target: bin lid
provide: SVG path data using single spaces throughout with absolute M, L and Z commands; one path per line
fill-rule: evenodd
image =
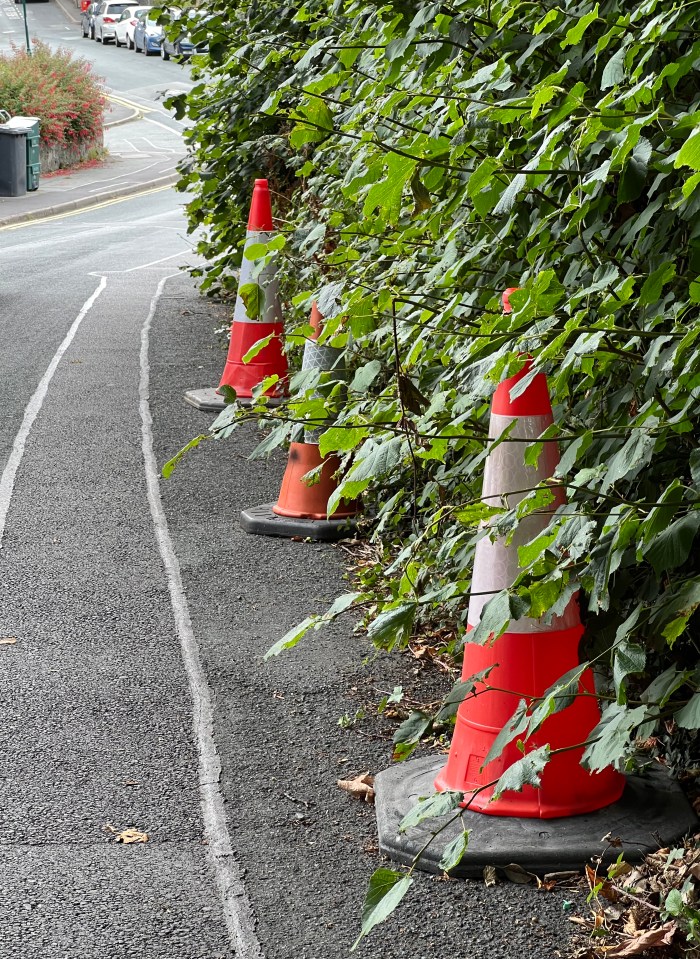
M 39 123 L 39 119 L 35 117 L 16 116 L 0 126 L 3 130 L 12 129 L 22 130 L 25 131 L 32 128 L 34 125 Z
M 31 128 L 27 126 L 13 126 L 8 123 L 6 124 L 0 124 L 0 134 L 12 136 L 21 136 L 26 137 Z

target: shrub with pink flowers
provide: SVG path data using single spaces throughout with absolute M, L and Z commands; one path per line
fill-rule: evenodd
M 105 101 L 101 79 L 93 72 L 92 65 L 83 59 L 76 59 L 66 47 L 55 50 L 35 39 L 31 56 L 26 50 L 15 48 L 9 53 L 0 55 L 0 108 L 11 114 L 39 117 L 41 138 L 46 145 L 69 146 L 98 138 L 102 130 Z

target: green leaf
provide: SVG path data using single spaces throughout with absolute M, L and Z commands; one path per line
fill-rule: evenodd
M 526 786 L 539 787 L 541 775 L 550 757 L 550 746 L 545 744 L 522 757 L 510 766 L 500 777 L 494 788 L 493 799 L 498 799 L 505 791 L 521 791 Z
M 658 576 L 665 570 L 674 569 L 682 565 L 687 559 L 690 554 L 695 537 L 700 526 L 700 511 L 696 510 L 674 520 L 669 527 L 657 535 L 649 544 L 644 551 L 644 555 L 654 568 Z
M 246 352 L 241 358 L 241 362 L 245 364 L 249 363 L 253 359 L 275 338 L 276 334 L 273 332 L 255 342 Z
M 369 429 L 362 427 L 347 428 L 335 427 L 330 427 L 319 437 L 319 450 L 322 456 L 326 456 L 331 452 L 346 452 L 355 449 L 366 439 L 369 434 Z
M 248 283 L 240 286 L 238 292 L 243 302 L 247 316 L 250 320 L 255 320 L 261 315 L 265 305 L 265 293 L 257 283 Z
M 700 693 L 695 693 L 693 697 L 679 710 L 674 715 L 674 719 L 679 727 L 687 729 L 700 729 Z
M 350 389 L 362 393 L 367 391 L 382 370 L 382 365 L 381 361 L 375 359 L 370 361 L 363 366 L 357 369 L 350 385 Z
M 528 705 L 525 700 L 521 699 L 514 713 L 505 725 L 500 730 L 492 744 L 482 764 L 481 769 L 485 768 L 492 761 L 500 756 L 504 748 L 511 742 L 527 730 L 530 719 L 528 712 Z
M 606 705 L 600 722 L 590 734 L 582 759 L 582 764 L 592 772 L 597 772 L 611 765 L 618 765 L 634 747 L 633 731 L 646 719 L 646 708 L 642 706 L 631 709 L 616 703 Z
M 646 652 L 641 646 L 624 640 L 615 647 L 613 659 L 613 677 L 618 703 L 624 703 L 626 699 L 624 692 L 623 682 L 628 675 L 642 672 L 646 664 Z
M 264 654 L 264 659 L 267 660 L 277 655 L 284 650 L 293 648 L 306 634 L 311 629 L 315 626 L 318 621 L 318 617 L 314 616 L 308 616 L 300 623 L 291 629 Z
M 660 297 L 664 285 L 668 283 L 676 274 L 676 264 L 672 261 L 667 261 L 649 275 L 642 286 L 639 297 L 640 304 L 648 304 L 655 303 Z
M 413 750 L 404 747 L 415 747 L 422 737 L 432 726 L 433 721 L 431 716 L 421 711 L 414 711 L 409 716 L 396 730 L 393 737 L 393 742 L 395 746 L 393 760 L 404 760 Z
M 505 631 L 511 619 L 520 617 L 525 612 L 527 605 L 523 600 L 516 596 L 511 596 L 507 590 L 503 590 L 487 602 L 481 613 L 481 618 L 478 624 L 465 638 L 467 642 L 482 645 L 491 640 L 496 639 Z
M 379 648 L 390 650 L 398 643 L 403 643 L 410 637 L 417 608 L 415 603 L 402 603 L 395 607 L 384 610 L 373 620 L 368 629 L 368 635 L 372 642 Z
M 696 171 L 700 171 L 700 133 L 696 132 L 687 139 L 679 151 L 674 162 L 674 168 L 677 169 L 683 166 L 687 166 Z
M 375 926 L 384 921 L 393 913 L 408 891 L 413 881 L 411 876 L 398 871 L 385 868 L 379 868 L 371 876 L 362 912 L 361 932 L 351 948 L 353 952 L 359 943 Z
M 642 702 L 663 708 L 677 690 L 683 686 L 693 674 L 687 670 L 680 670 L 675 666 L 670 666 L 655 678 L 641 695 Z
M 495 516 L 501 515 L 506 512 L 505 507 L 496 507 L 481 501 L 457 509 L 454 514 L 455 518 L 461 523 L 467 526 L 477 526 Z
M 182 448 L 168 461 L 164 464 L 161 470 L 161 474 L 162 478 L 166 479 L 170 477 L 173 471 L 186 453 L 198 447 L 204 441 L 212 438 L 210 434 L 201 434 L 191 440 Z
M 418 803 L 404 816 L 399 825 L 399 832 L 402 833 L 418 825 L 428 818 L 435 818 L 444 816 L 458 809 L 464 803 L 464 793 L 459 791 L 446 791 L 436 793 L 428 797 L 419 799 Z
M 438 867 L 445 872 L 448 873 L 460 863 L 467 850 L 469 841 L 470 830 L 462 830 L 464 831 L 454 838 L 445 848 Z
M 458 681 L 443 700 L 435 716 L 435 722 L 446 722 L 455 716 L 459 707 L 464 700 L 474 692 L 477 685 L 485 682 L 494 666 L 490 666 L 466 679 Z
M 571 46 L 576 45 L 580 43 L 586 30 L 599 17 L 599 5 L 597 2 L 593 10 L 578 19 L 575 25 L 568 30 L 560 45 L 562 49 Z
M 613 54 L 607 62 L 602 74 L 600 86 L 603 91 L 619 85 L 625 80 L 625 61 L 626 49 L 623 45 Z

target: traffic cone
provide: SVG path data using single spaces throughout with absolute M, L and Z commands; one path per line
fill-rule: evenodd
M 509 868 L 512 863 L 539 874 L 562 869 L 581 870 L 586 860 L 595 855 L 610 863 L 624 846 L 625 861 L 639 861 L 649 852 L 648 836 L 660 837 L 660 845 L 672 845 L 698 822 L 680 787 L 659 769 L 646 776 L 623 776 L 609 768 L 593 775 L 581 767 L 582 744 L 600 719 L 591 671 L 585 669 L 573 704 L 549 717 L 524 746 L 525 753 L 546 743 L 557 752 L 545 767 L 539 788 L 525 785 L 520 792 L 505 791 L 495 800 L 490 784 L 523 755 L 516 743 L 506 747 L 500 757 L 483 766 L 493 743 L 520 703 L 535 700 L 579 662 L 577 649 L 582 630 L 576 596 L 550 623 L 526 617 L 509 624 L 507 632 L 484 646 L 466 643 L 462 675 L 465 680 L 487 668 L 488 676 L 460 706 L 447 763 L 430 756 L 389 767 L 376 775 L 374 785 L 380 851 L 398 862 L 440 874 L 454 847 L 464 843 L 464 829 L 470 832 L 467 850 L 450 874 L 467 877 L 481 876 L 485 866 Z M 493 397 L 489 437 L 494 442 L 510 427 L 506 440 L 492 449 L 485 464 L 483 501 L 514 507 L 529 490 L 553 476 L 559 459 L 556 442 L 545 442 L 536 467 L 523 464 L 525 443 L 507 439 L 535 441 L 553 420 L 545 376 L 537 373 L 521 395 L 511 398 L 511 390 L 532 371 L 529 357 L 520 373 L 500 384 Z M 551 486 L 554 499 L 546 510 L 524 517 L 510 543 L 485 536 L 476 545 L 467 631 L 472 631 L 480 621 L 484 606 L 494 595 L 511 586 L 519 573 L 518 547 L 532 540 L 548 525 L 552 513 L 565 501 L 562 487 Z M 401 827 L 406 815 L 437 789 L 465 795 L 460 815 L 426 818 L 411 830 Z M 609 835 L 624 839 L 602 847 L 600 838 Z M 510 288 L 503 296 L 504 311 L 510 312 Z
M 257 276 L 253 276 L 253 262 L 245 258 L 245 250 L 255 243 L 267 243 L 273 236 L 272 210 L 267 179 L 256 179 L 252 197 L 231 332 L 228 354 L 219 387 L 186 391 L 185 400 L 198 409 L 208 411 L 222 410 L 226 405 L 220 389 L 224 386 L 232 387 L 236 392 L 238 402 L 242 405 L 250 404 L 254 389 L 268 377 L 276 374 L 279 378 L 276 385 L 267 392 L 269 405 L 278 405 L 286 392 L 287 362 L 283 346 L 284 333 L 275 264 L 271 263 L 264 266 Z M 259 317 L 250 318 L 239 290 L 255 282 L 263 293 L 263 303 Z M 243 358 L 255 344 L 269 335 L 272 339 L 247 363 Z
M 304 432 L 304 442 L 291 443 L 287 466 L 284 474 L 278 499 L 275 504 L 265 504 L 242 511 L 240 518 L 242 528 L 249 533 L 304 538 L 329 541 L 347 536 L 354 527 L 352 519 L 359 511 L 357 503 L 343 504 L 329 517 L 327 513 L 328 501 L 338 486 L 335 476 L 340 467 L 340 459 L 334 455 L 322 457 L 319 448 L 319 437 L 324 427 Z M 324 371 L 337 371 L 342 377 L 342 350 L 317 343 L 322 329 L 322 318 L 315 302 L 312 307 L 310 321 L 313 331 L 311 337 L 305 342 L 302 370 L 318 369 Z M 311 484 L 304 479 L 311 470 L 320 470 Z
M 435 780 L 436 789 L 467 792 L 471 809 L 491 815 L 547 818 L 576 815 L 598 809 L 619 799 L 626 780 L 610 767 L 594 775 L 580 766 L 584 743 L 600 718 L 591 669 L 585 671 L 580 681 L 579 694 L 571 705 L 550 717 L 524 745 L 527 751 L 548 743 L 552 750 L 567 749 L 553 756 L 543 771 L 540 788 L 525 786 L 521 792 L 505 792 L 497 799 L 492 799 L 493 787 L 483 789 L 523 755 L 514 741 L 496 759 L 483 766 L 496 737 L 514 713 L 521 698 L 529 702 L 543 695 L 561 676 L 578 665 L 578 645 L 583 632 L 576 595 L 561 614 L 548 623 L 527 617 L 511 622 L 506 632 L 493 642 L 478 646 L 467 641 L 464 648 L 463 679 L 490 668 L 486 682 L 476 684 L 475 693 L 460 705 L 448 761 Z M 506 430 L 509 438 L 491 451 L 486 462 L 483 489 L 483 501 L 495 505 L 506 502 L 513 510 L 531 489 L 553 477 L 559 458 L 556 442 L 546 441 L 536 466 L 526 466 L 522 460 L 526 444 L 507 440 L 536 440 L 553 421 L 545 374 L 538 373 L 520 396 L 511 399 L 511 391 L 531 370 L 531 360 L 527 360 L 521 372 L 498 385 L 492 404 L 489 438 L 495 442 Z M 523 519 L 511 541 L 486 535 L 476 545 L 467 626 L 468 633 L 478 625 L 483 609 L 492 597 L 511 586 L 519 574 L 518 547 L 533 541 L 547 526 L 554 511 L 565 502 L 563 488 L 552 485 L 553 503 Z M 483 790 L 472 797 L 473 789 Z

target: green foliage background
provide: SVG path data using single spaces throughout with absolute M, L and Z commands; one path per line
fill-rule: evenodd
M 335 421 L 320 439 L 322 452 L 338 451 L 349 467 L 337 496 L 360 496 L 377 511 L 374 533 L 383 557 L 355 596 L 341 598 L 330 617 L 354 603 L 373 606 L 369 635 L 385 649 L 406 641 L 417 620 L 437 616 L 455 625 L 455 649 L 463 641 L 472 554 L 486 518 L 505 536 L 552 497 L 544 484 L 514 510 L 491 511 L 480 502 L 490 396 L 500 380 L 522 368 L 525 352 L 548 377 L 556 424 L 543 440 L 556 438 L 563 453 L 557 476 L 567 489 L 568 505 L 557 511 L 547 532 L 521 551 L 522 574 L 486 611 L 487 632 L 501 633 L 512 615 L 551 615 L 580 590 L 589 658 L 610 667 L 611 685 L 601 724 L 591 737 L 585 760 L 591 768 L 634 765 L 635 742 L 655 737 L 674 766 L 692 764 L 700 711 L 696 609 L 700 605 L 698 399 L 700 395 L 700 113 L 700 42 L 695 5 L 685 2 L 564 2 L 548 5 L 496 0 L 277 3 L 215 0 L 200 39 L 209 38 L 210 55 L 191 94 L 174 99 L 176 110 L 194 120 L 181 187 L 196 194 L 189 208 L 191 226 L 207 228 L 198 248 L 210 261 L 201 283 L 209 291 L 232 288 L 253 176 L 269 176 L 285 242 L 254 255 L 276 258 L 285 284 L 291 341 L 303 334 L 312 297 L 326 317 L 325 339 L 344 348 L 351 373 L 347 389 L 337 382 L 318 396 L 318 374 L 295 375 L 291 420 L 281 413 L 263 451 L 299 433 L 299 421 Z M 430 728 L 435 717 L 417 715 L 404 728 L 403 757 Z M 277 645 L 290 646 L 323 620 L 311 618 Z M 228 433 L 239 415 L 234 408 L 219 418 L 217 430 Z M 501 310 L 500 293 L 515 286 L 510 316 Z M 526 461 L 536 463 L 542 442 L 524 449 Z

